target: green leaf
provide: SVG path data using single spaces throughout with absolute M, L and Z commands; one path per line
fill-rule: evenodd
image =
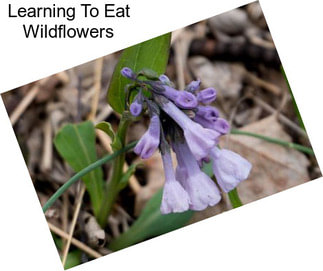
M 77 172 L 97 161 L 97 158 L 95 146 L 95 129 L 92 122 L 88 121 L 78 124 L 69 124 L 63 127 L 57 134 L 54 140 L 55 147 L 59 153 L 64 159 L 71 166 L 73 170 Z M 96 168 L 96 169 L 83 176 L 82 179 L 90 196 L 94 213 L 97 215 L 99 211 L 103 195 L 103 189 L 104 185 L 102 168 Z
M 124 174 L 121 179 L 118 186 L 119 186 L 119 191 L 125 188 L 127 185 L 130 178 L 134 173 L 136 169 L 136 168 L 140 163 L 136 164 L 132 164 Z
M 280 66 L 280 68 L 285 80 L 291 96 L 295 112 L 297 116 L 299 124 L 300 124 L 301 128 L 305 131 L 306 131 L 304 123 L 301 116 L 296 102 L 292 91 L 288 80 L 284 69 L 283 66 Z
M 234 189 L 229 192 L 228 193 L 229 199 L 231 203 L 232 207 L 232 208 L 236 208 L 241 206 L 243 205 L 241 201 L 238 193 L 237 188 Z
M 80 264 L 81 264 L 81 258 L 82 252 L 78 249 L 77 249 L 68 253 L 65 264 L 64 268 L 65 270 L 71 268 Z
M 188 211 L 181 213 L 174 213 L 163 215 L 160 212 L 160 207 L 162 196 L 162 190 L 159 190 L 148 202 L 143 210 L 141 214 L 128 231 L 124 233 L 110 243 L 109 248 L 115 251 L 125 248 L 129 246 L 145 240 L 174 230 L 182 227 L 188 223 L 194 213 L 193 211 Z
M 104 132 L 110 137 L 112 141 L 113 141 L 115 137 L 115 133 L 113 129 L 111 124 L 108 122 L 103 121 L 99 123 L 94 127 L 96 128 L 103 131 Z
M 123 67 L 127 67 L 131 68 L 134 72 L 138 72 L 144 69 L 149 69 L 154 70 L 157 74 L 161 74 L 165 72 L 169 54 L 170 41 L 171 33 L 166 34 L 130 47 L 124 50 L 114 71 L 110 84 L 108 91 L 108 102 L 115 111 L 122 113 L 125 109 L 125 88 L 127 84 L 131 83 L 131 80 L 126 78 L 122 76 L 120 72 Z

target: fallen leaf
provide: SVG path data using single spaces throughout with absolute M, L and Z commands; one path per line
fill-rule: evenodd
M 294 149 L 267 142 L 257 138 L 241 135 L 227 135 L 221 140 L 220 145 L 222 148 L 226 148 L 236 152 L 251 162 L 253 166 L 249 178 L 238 186 L 239 194 L 243 203 L 247 203 L 276 193 L 310 180 L 307 168 L 310 162 L 304 154 Z M 274 116 L 270 116 L 252 124 L 246 126 L 241 130 L 255 133 L 291 142 L 291 138 L 283 129 Z

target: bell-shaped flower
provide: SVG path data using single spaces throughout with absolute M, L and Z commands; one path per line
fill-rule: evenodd
M 125 67 L 121 70 L 121 74 L 125 77 L 129 79 L 134 80 L 136 79 L 136 74 L 132 71 L 133 70 L 127 67 Z
M 166 152 L 162 154 L 163 165 L 164 169 L 165 177 L 165 184 L 163 189 L 162 202 L 160 208 L 162 214 L 174 213 L 183 212 L 189 209 L 190 200 L 187 193 L 181 185 L 175 178 L 175 175 L 173 167 L 170 153 L 166 151 Z
M 198 101 L 204 104 L 209 104 L 213 102 L 216 98 L 216 90 L 213 88 L 207 88 L 197 93 L 197 97 Z
M 177 157 L 178 162 L 178 166 L 176 170 L 176 177 L 181 183 L 185 190 L 188 194 L 190 199 L 190 210 L 202 210 L 209 206 L 214 206 L 221 200 L 221 196 L 220 192 L 218 188 L 211 178 L 201 171 L 198 164 L 188 146 L 186 142 L 184 143 L 178 143 L 172 144 Z
M 143 159 L 146 159 L 152 156 L 152 155 L 158 147 L 160 142 L 160 120 L 159 118 L 156 114 L 151 117 L 150 124 L 148 129 L 142 137 L 137 144 L 134 149 L 134 152 L 138 155 Z
M 216 147 L 210 151 L 210 155 L 213 160 L 213 171 L 219 185 L 223 191 L 228 192 L 235 188 L 240 182 L 247 179 L 251 170 L 252 166 L 250 162 L 236 153 L 225 149 L 220 149 Z
M 210 129 L 204 128 L 199 124 L 190 119 L 190 118 L 175 105 L 170 101 L 162 102 L 161 105 L 162 109 L 183 129 L 184 136 L 188 144 L 191 151 L 195 157 L 196 160 L 200 160 L 207 156 L 209 152 L 218 142 L 218 138 L 221 134 L 216 131 Z

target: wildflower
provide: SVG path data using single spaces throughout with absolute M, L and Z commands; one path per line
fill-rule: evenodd
M 139 116 L 142 111 L 143 106 L 142 105 L 142 94 L 140 93 L 138 93 L 135 98 L 133 102 L 131 103 L 130 107 L 130 111 L 133 116 Z
M 188 86 L 184 89 L 189 92 L 194 93 L 198 90 L 199 90 L 199 89 L 201 82 L 200 80 L 195 80 L 197 81 L 193 81 L 188 85 L 186 85 Z
M 197 106 L 197 111 L 194 117 L 194 121 L 195 121 L 200 124 L 205 128 L 211 129 L 216 131 L 221 134 L 226 134 L 230 131 L 230 127 L 229 123 L 225 120 L 221 118 L 219 118 L 219 112 L 215 107 L 209 106 Z
M 216 90 L 213 88 L 207 88 L 197 93 L 197 97 L 198 101 L 204 104 L 209 104 L 213 102 L 216 98 Z
M 178 166 L 176 170 L 176 175 L 178 179 L 181 183 L 185 190 L 188 194 L 190 199 L 190 210 L 202 210 L 209 206 L 214 206 L 220 201 L 221 197 L 220 193 L 215 183 L 205 173 L 201 171 L 198 164 L 188 146 L 187 143 L 177 143 L 173 145 L 177 158 L 178 162 Z
M 210 155 L 213 159 L 213 171 L 219 185 L 223 191 L 228 192 L 235 188 L 241 181 L 247 179 L 252 167 L 251 163 L 236 153 L 225 149 L 220 149 L 216 147 L 210 153 Z
M 164 75 L 160 75 L 159 78 L 159 79 L 163 84 L 171 86 L 169 85 L 171 85 L 171 81 L 170 80 L 167 76 L 163 74 Z
M 134 80 L 136 79 L 136 74 L 132 71 L 133 70 L 127 67 L 125 67 L 121 70 L 121 74 L 125 77 L 129 79 Z
M 165 184 L 163 190 L 162 202 L 160 208 L 161 213 L 164 214 L 172 213 L 181 212 L 188 210 L 190 201 L 189 197 L 187 193 L 181 185 L 175 178 L 175 175 L 172 163 L 170 152 L 166 151 L 162 156 L 163 164 L 165 175 Z
M 217 184 L 207 175 L 201 169 L 204 162 L 212 161 L 213 169 L 218 184 L 223 191 L 228 192 L 235 188 L 239 183 L 247 178 L 251 169 L 251 164 L 239 155 L 229 150 L 221 150 L 216 147 L 219 137 L 229 132 L 230 127 L 227 121 L 220 117 L 219 111 L 209 104 L 216 99 L 216 92 L 214 88 L 208 88 L 198 92 L 200 85 L 200 80 L 193 81 L 183 90 L 177 90 L 172 87 L 172 83 L 166 75 L 145 77 L 147 79 L 142 79 L 145 75 L 138 77 L 130 68 L 123 68 L 121 72 L 123 76 L 135 81 L 131 88 L 139 91 L 129 109 L 132 115 L 136 116 L 140 115 L 143 109 L 143 100 L 151 118 L 150 124 L 146 132 L 136 145 L 134 152 L 144 159 L 149 158 L 158 147 L 161 151 L 165 176 L 165 182 L 160 210 L 164 214 L 189 210 L 202 210 L 210 206 L 216 205 L 222 198 Z M 178 165 L 174 173 L 169 145 L 171 145 L 176 154 Z M 143 90 L 150 91 L 151 95 L 143 96 Z
M 182 90 L 180 91 L 176 90 L 173 88 L 168 86 L 164 86 L 165 92 L 163 93 L 162 94 L 171 100 L 179 107 L 185 109 L 191 109 L 197 107 L 198 103 L 197 98 L 191 93 L 187 91 Z
M 218 132 L 210 129 L 204 128 L 199 124 L 190 119 L 188 116 L 172 103 L 173 102 L 167 101 L 169 102 L 162 102 L 161 105 L 162 109 L 183 129 L 184 136 L 186 140 L 189 144 L 189 147 L 196 159 L 196 160 L 200 160 L 207 156 L 209 152 L 218 142 L 218 137 L 221 135 Z
M 133 151 L 143 159 L 146 159 L 152 156 L 152 155 L 158 147 L 160 142 L 160 121 L 158 116 L 154 114 L 151 118 L 149 127 L 148 129 L 139 141 Z

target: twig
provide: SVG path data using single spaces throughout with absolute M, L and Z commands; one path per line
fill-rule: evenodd
M 103 255 L 94 250 L 78 240 L 74 238 L 71 238 L 71 243 L 75 246 L 89 255 L 95 258 L 99 258 L 103 256 Z M 48 222 L 49 227 L 52 232 L 56 234 L 65 239 L 69 239 L 69 235 L 65 232 L 59 228 L 52 224 Z
M 185 41 L 181 38 L 180 38 L 175 42 L 174 46 L 175 50 L 175 58 L 176 68 L 177 80 L 179 89 L 184 89 L 185 85 L 184 71 L 185 67 L 185 57 L 186 59 L 185 50 Z
M 102 69 L 103 67 L 103 57 L 96 59 L 95 66 L 94 83 L 94 87 L 95 91 L 94 95 L 92 98 L 91 112 L 90 113 L 88 117 L 89 120 L 94 120 L 96 115 L 99 101 L 101 88 Z
M 31 88 L 23 99 L 18 105 L 12 113 L 10 117 L 11 124 L 14 125 L 23 113 L 32 102 L 35 98 L 40 89 L 39 84 L 35 83 L 37 84 Z
M 277 96 L 280 96 L 282 92 L 281 89 L 281 88 L 256 76 L 250 72 L 246 70 L 244 70 L 244 72 L 246 80 L 249 80 L 250 82 L 251 83 L 268 91 Z
M 53 153 L 52 144 L 52 127 L 50 117 L 48 117 L 44 125 L 43 131 L 44 135 L 44 139 L 43 150 L 42 158 L 40 167 L 43 172 L 47 172 L 51 169 L 52 165 L 52 155 L 53 157 L 52 151 Z
M 68 220 L 69 208 L 68 195 L 66 192 L 63 196 L 62 216 L 62 225 L 63 229 L 65 232 L 68 231 Z M 64 250 L 67 243 L 67 242 L 64 238 L 63 246 L 63 250 Z
M 81 206 L 84 194 L 86 189 L 85 190 L 85 186 L 82 182 L 82 187 L 80 192 L 77 198 L 76 206 L 73 217 L 71 225 L 69 234 L 68 235 L 67 242 L 63 252 L 62 261 L 63 266 L 65 266 L 66 261 L 69 250 L 73 236 L 77 220 Z
M 279 120 L 287 126 L 292 129 L 300 135 L 304 137 L 308 137 L 307 136 L 306 132 L 297 125 L 290 120 L 284 115 L 280 113 L 277 117 Z M 252 97 L 257 104 L 267 111 L 274 114 L 275 112 L 276 114 L 276 109 L 275 109 L 268 104 L 256 97 Z

